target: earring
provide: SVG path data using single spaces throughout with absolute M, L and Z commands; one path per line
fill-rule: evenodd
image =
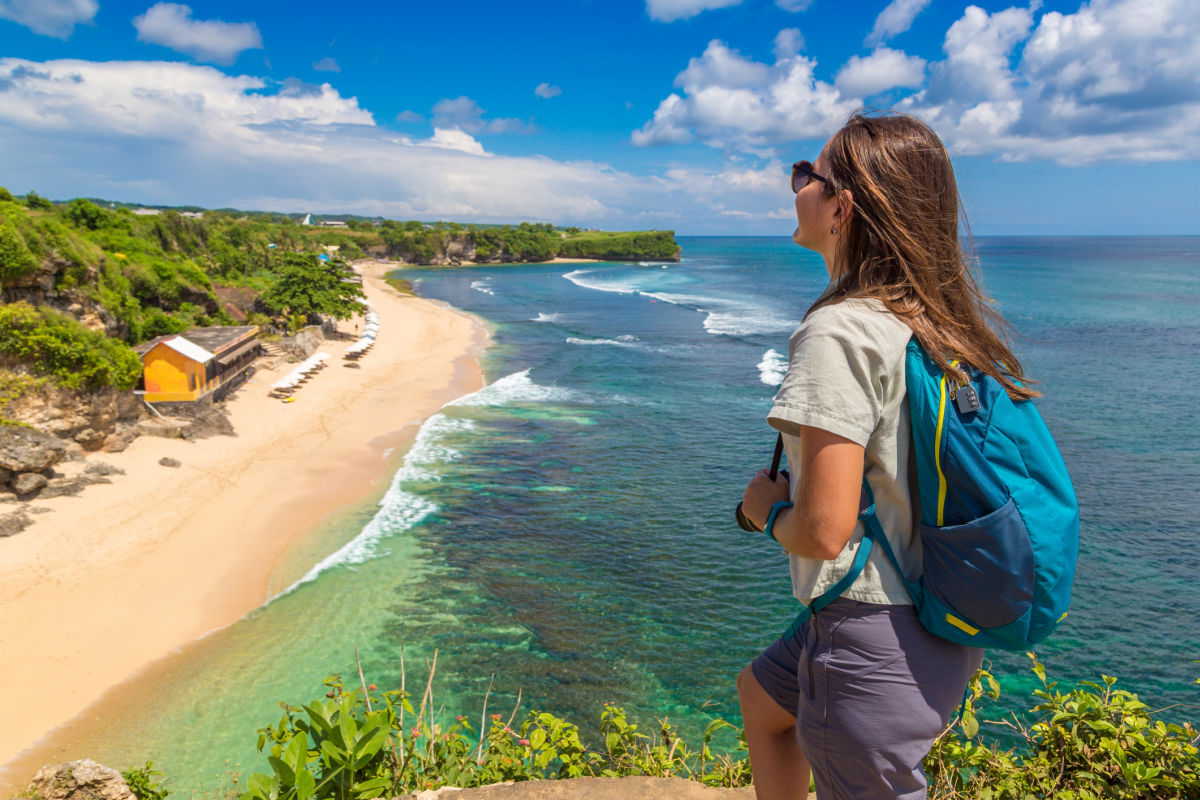
M 830 234 L 835 235 L 838 233 L 837 229 L 835 226 L 831 226 L 830 230 Z

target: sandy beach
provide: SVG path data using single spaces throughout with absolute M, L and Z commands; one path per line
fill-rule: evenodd
M 236 437 L 220 436 L 193 442 L 142 436 L 123 452 L 88 456 L 125 470 L 109 484 L 88 487 L 81 495 L 31 503 L 47 510 L 23 533 L 0 541 L 0 708 L 4 709 L 0 743 L 0 788 L 23 787 L 29 776 L 16 756 L 52 731 L 69 731 L 71 719 L 141 668 L 209 632 L 228 626 L 269 599 L 272 570 L 294 540 L 332 513 L 390 479 L 386 454 L 408 445 L 420 422 L 448 401 L 483 386 L 477 359 L 487 334 L 479 320 L 433 300 L 400 296 L 381 279 L 391 264 L 360 263 L 366 295 L 380 318 L 380 338 L 356 369 L 343 368 L 342 354 L 352 341 L 326 341 L 321 348 L 333 357 L 287 404 L 267 396 L 267 386 L 291 369 L 287 362 L 259 372 L 227 402 Z M 179 460 L 179 469 L 159 465 L 163 456 Z M 343 321 L 338 328 L 353 333 L 356 323 Z

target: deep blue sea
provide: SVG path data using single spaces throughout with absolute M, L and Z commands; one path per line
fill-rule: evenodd
M 308 580 L 232 627 L 193 647 L 165 679 L 173 701 L 136 715 L 136 728 L 109 734 L 117 761 L 151 757 L 182 787 L 212 785 L 225 758 L 234 772 L 254 764 L 254 728 L 278 718 L 277 700 L 305 701 L 322 693 L 321 679 L 333 671 L 352 672 L 356 644 L 369 680 L 383 687 L 400 685 L 402 651 L 408 688 L 422 688 L 427 664 L 437 649 L 436 703 L 454 713 L 478 714 L 490 683 L 490 708 L 508 713 L 520 692 L 522 706 L 567 715 L 592 731 L 602 703 L 613 700 L 644 721 L 665 716 L 694 733 L 710 715 L 739 720 L 733 676 L 787 626 L 794 612 L 784 553 L 764 536 L 739 531 L 732 514 L 747 479 L 770 460 L 775 434 L 763 421 L 784 366 L 788 336 L 827 281 L 822 261 L 783 238 L 682 238 L 682 263 L 578 264 L 402 270 L 423 296 L 440 299 L 485 318 L 495 344 L 483 355 L 488 387 L 448 406 L 424 424 L 384 497 L 347 511 L 309 546 L 310 563 L 291 566 Z M 1016 350 L 1045 396 L 1038 401 L 1075 481 L 1082 514 L 1081 552 L 1070 616 L 1060 632 L 1037 651 L 1051 676 L 1064 684 L 1108 674 L 1170 717 L 1196 719 L 1200 695 L 1200 560 L 1195 551 L 1200 493 L 1200 237 L 1164 238 L 981 238 L 977 243 L 983 284 L 1017 331 Z M 1030 706 L 1035 681 L 1024 654 L 988 653 L 1005 692 L 996 713 Z

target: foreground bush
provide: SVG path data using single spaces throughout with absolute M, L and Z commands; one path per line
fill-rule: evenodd
M 998 698 L 1001 688 L 989 672 L 981 670 L 971 682 L 962 720 L 939 737 L 924 764 L 930 783 L 929 797 L 941 800 L 1033 800 L 1043 798 L 1062 798 L 1072 800 L 1193 800 L 1200 797 L 1200 759 L 1196 745 L 1200 736 L 1191 723 L 1176 724 L 1154 719 L 1151 710 L 1132 693 L 1112 688 L 1118 679 L 1103 675 L 1101 683 L 1084 681 L 1070 691 L 1061 693 L 1033 654 L 1029 654 L 1042 687 L 1032 694 L 1041 701 L 1033 707 L 1034 721 L 1028 725 L 1016 719 L 995 722 L 1018 735 L 1019 746 L 1006 750 L 974 740 L 980 727 L 974 706 L 985 697 Z
M 724 787 L 746 786 L 752 782 L 743 731 L 721 719 L 710 721 L 696 750 L 689 747 L 665 720 L 644 734 L 618 706 L 605 705 L 600 714 L 597 744 L 586 743 L 577 725 L 545 712 L 532 711 L 514 726 L 515 710 L 506 722 L 500 714 L 481 714 L 480 735 L 464 715 L 448 723 L 432 714 L 432 674 L 417 711 L 404 690 L 374 694 L 375 685 L 349 690 L 337 676 L 327 680 L 327 697 L 300 707 L 283 704 L 284 717 L 259 732 L 258 751 L 268 753 L 272 774 L 252 774 L 241 800 L 363 800 L 447 785 L 469 787 L 498 782 L 590 776 L 676 776 Z M 986 724 L 1003 726 L 1017 734 L 1019 745 L 1010 749 L 976 740 L 980 725 L 977 708 L 983 697 L 998 698 L 1000 685 L 983 669 L 972 680 L 962 716 L 937 740 L 925 762 L 931 800 L 1039 800 L 1052 797 L 1074 800 L 1194 800 L 1200 797 L 1200 764 L 1195 727 L 1159 721 L 1134 694 L 1112 688 L 1117 679 L 1105 675 L 1100 683 L 1085 681 L 1067 693 L 1059 692 L 1035 658 L 1033 670 L 1041 681 L 1031 725 L 1014 719 Z M 725 740 L 725 751 L 713 748 L 716 737 Z
M 639 775 L 688 778 L 716 786 L 741 786 L 749 784 L 748 761 L 714 753 L 711 741 L 724 730 L 735 753 L 746 749 L 739 730 L 728 722 L 716 719 L 707 726 L 700 749 L 691 750 L 665 720 L 652 735 L 641 732 L 620 707 L 605 705 L 600 716 L 600 747 L 585 745 L 577 726 L 549 713 L 532 711 L 519 723 L 496 714 L 481 714 L 480 735 L 464 715 L 450 722 L 436 718 L 432 707 L 432 676 L 417 710 L 402 689 L 373 694 L 375 685 L 348 690 L 339 677 L 328 678 L 326 697 L 300 707 L 283 704 L 284 715 L 277 724 L 259 730 L 258 751 L 268 752 L 273 774 L 251 774 L 241 800 L 309 800 L 313 798 L 348 800 L 395 796 L 404 792 L 450 785 L 469 788 L 504 781 L 600 776 Z

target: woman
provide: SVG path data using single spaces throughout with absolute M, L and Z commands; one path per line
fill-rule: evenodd
M 876 499 L 876 512 L 902 567 L 911 579 L 921 572 L 920 544 L 913 536 L 908 474 L 910 437 L 904 370 L 905 346 L 914 334 L 945 370 L 956 373 L 948 361 L 954 357 L 997 378 L 1015 399 L 1034 396 L 1000 332 L 1006 326 L 972 279 L 958 239 L 959 198 L 948 154 L 934 131 L 910 116 L 856 114 L 830 139 L 814 163 L 797 162 L 792 176 L 797 224 L 793 241 L 822 255 L 831 281 L 789 341 L 789 368 L 767 420 L 783 433 L 791 479 L 759 473 L 744 492 L 743 513 L 788 550 L 794 595 L 806 606 L 846 574 L 863 535 L 858 516 L 864 474 Z M 962 698 L 965 685 L 980 664 L 983 652 L 935 637 L 921 628 L 901 578 L 877 547 L 859 578 L 835 601 L 766 650 L 738 675 L 738 688 L 758 800 L 806 797 L 811 767 L 819 800 L 925 798 L 926 782 L 920 763 Z

